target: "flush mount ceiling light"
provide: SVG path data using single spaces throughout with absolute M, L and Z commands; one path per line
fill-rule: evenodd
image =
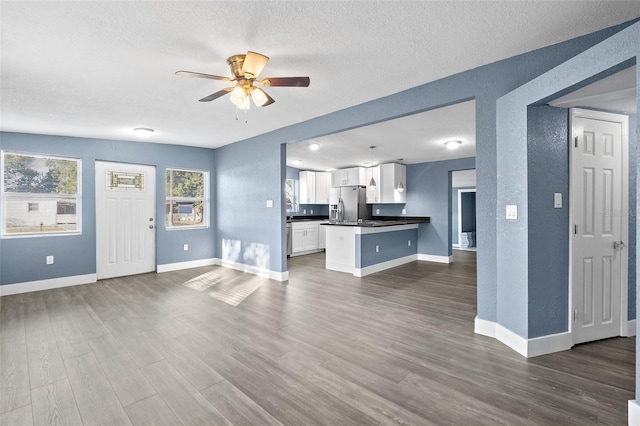
M 309 149 L 312 151 L 317 151 L 319 148 L 320 147 L 318 143 L 311 143 L 313 144 L 309 145 Z
M 299 165 L 303 162 L 301 160 L 297 159 L 298 160 L 294 160 L 293 162 L 295 165 Z
M 149 128 L 134 128 L 133 130 L 138 137 L 144 139 L 151 137 L 154 132 L 154 130 Z
M 454 150 L 458 148 L 463 143 L 459 140 L 449 140 L 444 143 L 447 149 L 452 150 Z

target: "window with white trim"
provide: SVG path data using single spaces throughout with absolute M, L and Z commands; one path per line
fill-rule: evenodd
M 81 200 L 81 163 L 79 159 L 17 153 L 3 151 L 1 156 L 2 182 L 2 237 L 25 236 L 53 234 L 78 234 L 81 230 L 80 204 Z
M 166 209 L 165 224 L 168 229 L 178 229 L 204 227 L 209 226 L 209 190 L 208 185 L 209 177 L 209 173 L 205 171 L 178 169 L 166 169 Z

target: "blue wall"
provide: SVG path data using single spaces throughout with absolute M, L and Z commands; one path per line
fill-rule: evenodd
M 408 216 L 430 216 L 430 224 L 420 224 L 418 235 L 418 253 L 439 256 L 448 256 L 452 255 L 451 240 L 452 220 L 451 197 L 451 172 L 457 170 L 466 170 L 475 168 L 475 158 L 469 158 L 460 159 L 414 164 L 407 165 L 407 199 L 406 208 Z
M 406 230 L 385 232 L 370 234 L 355 234 L 355 264 L 356 268 L 362 268 L 416 254 L 417 229 L 410 229 Z M 376 252 L 376 246 L 379 246 L 379 252 Z M 411 240 L 411 247 L 407 242 Z
M 166 167 L 189 168 L 210 171 L 211 200 L 215 200 L 215 175 L 214 164 L 215 152 L 211 150 L 174 145 L 26 134 L 2 132 L 0 136 L 0 149 L 28 153 L 67 156 L 82 159 L 82 235 L 52 236 L 2 239 L 0 284 L 9 284 L 96 273 L 95 230 L 95 160 L 135 163 L 156 166 L 156 205 L 158 225 L 156 235 L 156 261 L 158 265 L 216 257 L 213 242 L 215 239 L 215 218 L 212 213 L 210 228 L 193 230 L 165 230 L 165 199 L 164 198 Z M 46 255 L 55 255 L 54 265 L 45 265 Z M 183 244 L 189 244 L 190 251 L 183 251 Z

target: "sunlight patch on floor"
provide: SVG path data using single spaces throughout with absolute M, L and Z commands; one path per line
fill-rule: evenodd
M 256 290 L 261 287 L 262 282 L 249 281 L 247 282 L 239 283 L 226 288 L 217 288 L 207 292 L 208 295 L 213 298 L 233 306 L 237 306 L 245 299 L 249 296 Z

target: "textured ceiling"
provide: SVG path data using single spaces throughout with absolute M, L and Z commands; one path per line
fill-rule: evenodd
M 152 142 L 217 147 L 390 94 L 472 68 L 633 19 L 640 15 L 637 1 L 460 2 L 456 1 L 403 2 L 399 1 L 292 2 L 48 1 L 1 1 L 0 6 L 1 41 L 0 130 L 117 139 L 133 139 L 132 127 L 150 127 L 156 130 Z M 246 119 L 235 120 L 235 109 L 227 98 L 201 104 L 197 100 L 226 86 L 220 81 L 175 77 L 176 69 L 227 75 L 226 57 L 251 49 L 271 58 L 261 76 L 311 76 L 310 88 L 269 88 L 277 103 L 263 109 L 251 108 Z

